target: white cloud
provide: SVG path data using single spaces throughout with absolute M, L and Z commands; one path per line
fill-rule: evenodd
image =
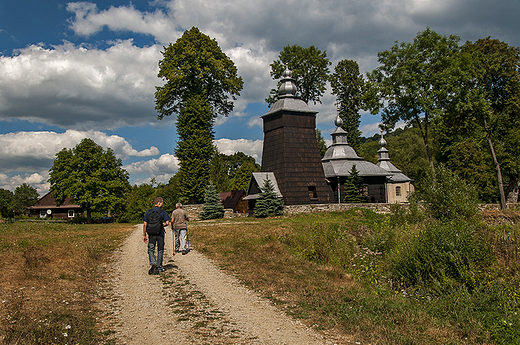
M 46 193 L 47 193 L 51 185 L 47 182 L 49 175 L 48 171 L 42 171 L 37 173 L 33 173 L 19 174 L 11 176 L 5 175 L 7 174 L 0 173 L 0 188 L 12 191 L 14 192 L 15 188 L 25 183 L 35 188 L 38 192 L 41 197 Z
M 75 14 L 75 19 L 70 21 L 70 27 L 77 35 L 90 36 L 100 31 L 105 27 L 114 31 L 128 31 L 152 35 L 161 42 L 165 44 L 179 37 L 183 33 L 176 31 L 170 18 L 163 12 L 159 10 L 152 12 L 142 12 L 135 9 L 133 5 L 114 7 L 112 6 L 108 9 L 99 11 L 96 4 L 88 2 L 67 3 L 67 11 L 71 12 Z
M 160 158 L 143 161 L 135 162 L 124 166 L 124 169 L 131 174 L 149 174 L 155 176 L 167 173 L 171 173 L 172 175 L 178 171 L 179 167 L 179 163 L 176 157 L 170 154 L 164 154 L 159 157 Z
M 115 156 L 122 159 L 126 159 L 130 157 L 141 157 L 159 155 L 159 150 L 153 146 L 147 149 L 141 151 L 135 150 L 127 140 L 117 135 L 111 135 L 98 131 L 86 131 L 68 130 L 64 133 L 48 132 L 20 132 L 0 134 L 0 157 L 2 157 L 2 164 L 0 167 L 0 172 L 13 171 L 26 171 L 45 168 L 50 168 L 57 152 L 65 148 L 72 148 L 78 144 L 83 138 L 90 138 L 105 149 L 110 148 L 114 151 Z
M 154 109 L 154 87 L 160 82 L 156 77 L 158 70 L 157 63 L 161 57 L 159 45 L 141 48 L 134 46 L 130 40 L 116 42 L 105 50 L 101 50 L 67 43 L 49 48 L 33 45 L 21 50 L 14 57 L 0 56 L 0 102 L 0 120 L 20 119 L 68 128 L 84 129 L 93 128 L 113 129 L 128 125 L 155 124 L 157 114 Z
M 238 139 L 234 140 L 228 139 L 221 139 L 213 141 L 218 148 L 219 152 L 227 155 L 231 155 L 237 152 L 242 152 L 247 155 L 252 156 L 259 165 L 261 163 L 261 159 L 263 147 L 263 140 L 254 140 Z
M 371 137 L 376 134 L 380 134 L 381 133 L 381 129 L 379 127 L 380 123 L 375 123 L 371 124 L 368 124 L 360 127 L 360 131 L 362 132 L 362 136 L 367 137 Z

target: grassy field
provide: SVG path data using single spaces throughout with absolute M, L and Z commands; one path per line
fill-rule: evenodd
M 9 344 L 103 344 L 107 338 L 100 330 L 97 319 L 100 315 L 95 306 L 97 298 L 97 286 L 101 276 L 98 267 L 110 252 L 119 245 L 126 234 L 133 229 L 133 225 L 107 224 L 85 225 L 74 225 L 63 223 L 37 222 L 0 223 L 0 295 L 0 343 Z
M 474 225 L 447 226 L 407 220 L 403 214 L 381 215 L 365 210 L 353 210 L 342 213 L 316 214 L 264 219 L 251 219 L 223 220 L 190 224 L 190 241 L 201 251 L 214 259 L 253 289 L 261 292 L 292 315 L 317 329 L 338 331 L 346 339 L 373 344 L 520 344 L 520 326 L 519 322 L 520 302 L 519 275 L 520 261 L 518 256 L 520 233 L 518 225 L 489 226 L 479 221 Z M 414 273 L 401 276 L 399 272 L 412 264 L 416 265 L 411 271 L 428 272 L 429 266 L 443 273 L 440 278 L 432 272 L 413 282 Z M 519 219 L 517 214 L 495 216 L 488 214 L 487 219 L 503 218 L 510 223 Z M 448 271 L 453 263 L 459 269 L 451 275 Z M 428 265 L 424 270 L 417 266 L 422 260 Z M 428 258 L 414 257 L 413 253 L 424 253 Z M 432 239 L 427 236 L 432 233 L 439 234 Z
M 471 222 L 440 223 L 395 209 L 393 215 L 382 215 L 366 210 L 358 209 L 347 212 L 288 216 L 264 219 L 246 218 L 190 222 L 189 231 L 191 245 L 215 260 L 225 269 L 292 315 L 318 330 L 326 330 L 342 335 L 343 339 L 364 344 L 520 344 L 520 269 L 519 248 L 520 240 L 519 213 L 487 213 Z M 103 279 L 102 272 L 98 267 L 134 227 L 129 224 L 78 225 L 40 222 L 0 223 L 0 295 L 0 343 L 13 344 L 97 344 L 110 343 L 108 334 L 101 332 L 96 307 L 98 282 Z

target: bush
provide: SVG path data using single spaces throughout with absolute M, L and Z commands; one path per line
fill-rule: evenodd
M 424 287 L 433 292 L 443 294 L 448 292 L 455 287 L 463 286 L 470 291 L 477 286 L 483 268 L 493 263 L 493 255 L 492 250 L 474 224 L 460 220 L 448 222 L 435 221 L 426 225 L 412 238 L 395 249 L 391 255 L 390 267 L 394 280 L 404 282 L 406 286 Z
M 411 200 L 421 199 L 428 214 L 434 218 L 447 221 L 459 218 L 468 220 L 477 215 L 478 209 L 478 197 L 475 188 L 459 177 L 443 165 L 439 165 L 436 169 L 435 178 L 425 180 L 419 193 L 413 196 Z

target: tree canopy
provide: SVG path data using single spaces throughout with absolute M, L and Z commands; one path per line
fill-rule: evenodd
M 520 124 L 520 50 L 498 40 L 487 38 L 464 44 L 461 48 L 453 67 L 450 72 L 457 77 L 458 86 L 453 93 L 453 100 L 444 116 L 446 128 L 457 137 L 457 132 L 462 132 L 466 135 L 462 140 L 472 137 L 478 141 L 484 139 L 488 146 L 496 173 L 497 182 L 500 198 L 500 204 L 504 210 L 506 206 L 506 200 L 502 170 L 504 166 L 506 182 L 517 183 L 520 173 L 520 159 L 518 159 L 517 149 L 520 142 L 518 129 Z
M 85 138 L 71 150 L 65 148 L 58 152 L 49 173 L 50 188 L 58 205 L 63 203 L 67 197 L 72 197 L 75 203 L 81 206 L 86 213 L 88 223 L 92 223 L 92 212 L 106 213 L 111 212 L 122 213 L 124 209 L 125 195 L 130 187 L 128 180 L 128 173 L 123 169 L 121 160 L 116 158 L 111 148 L 105 150 L 91 139 Z
M 337 98 L 339 115 L 343 121 L 342 127 L 347 133 L 347 141 L 356 151 L 360 146 L 360 139 L 361 131 L 359 130 L 360 120 L 360 116 L 359 111 L 365 108 L 363 100 L 363 94 L 365 86 L 364 78 L 359 72 L 359 67 L 356 61 L 350 60 L 340 60 L 336 66 L 330 78 L 332 93 Z
M 25 183 L 17 187 L 16 186 L 12 199 L 11 206 L 13 210 L 14 210 L 16 214 L 27 214 L 28 212 L 27 207 L 31 206 L 37 202 L 39 197 L 37 190 L 33 187 Z
M 271 77 L 276 80 L 281 78 L 286 68 L 288 68 L 293 72 L 291 76 L 295 79 L 298 89 L 298 96 L 308 104 L 311 100 L 314 104 L 322 102 L 320 100 L 324 93 L 328 79 L 330 62 L 325 51 L 321 51 L 313 45 L 307 48 L 303 48 L 298 45 L 287 45 L 279 54 L 279 58 L 271 63 Z M 277 89 L 272 89 L 269 97 L 266 98 L 266 102 L 270 105 L 276 102 L 277 98 Z
M 227 115 L 233 110 L 235 97 L 239 95 L 243 85 L 243 79 L 237 75 L 237 70 L 232 60 L 223 53 L 216 40 L 200 32 L 198 28 L 192 26 L 191 30 L 186 30 L 180 38 L 173 44 L 169 44 L 162 53 L 164 58 L 159 62 L 159 70 L 158 77 L 165 81 L 164 85 L 156 88 L 155 96 L 156 104 L 155 108 L 159 113 L 158 118 L 161 119 L 174 113 L 179 113 L 181 109 L 186 107 L 186 103 L 193 94 L 204 96 L 214 116 Z
M 408 125 L 414 125 L 419 129 L 432 171 L 434 170 L 434 162 L 429 143 L 429 129 L 432 118 L 442 115 L 450 98 L 453 85 L 458 83 L 449 72 L 454 56 L 458 51 L 459 37 L 455 35 L 443 36 L 427 28 L 425 31 L 419 32 L 412 43 L 397 43 L 389 50 L 378 53 L 378 61 L 382 65 L 367 75 L 376 93 L 379 103 L 372 106 L 372 112 L 376 113 L 382 110 L 381 115 L 384 125 L 389 129 L 393 129 L 398 121 L 403 121 Z
M 1 190 L 0 188 L 0 215 L 7 218 L 12 216 L 12 207 L 13 193 L 10 191 L 2 188 Z
M 165 48 L 162 59 L 159 63 L 159 70 L 158 77 L 165 81 L 164 85 L 156 88 L 155 101 L 159 119 L 177 113 L 177 131 L 179 138 L 175 151 L 175 155 L 180 161 L 180 177 L 179 186 L 182 197 L 192 202 L 200 202 L 204 194 L 204 190 L 210 175 L 210 163 L 215 151 L 213 144 L 214 135 L 213 130 L 214 122 L 218 115 L 227 116 L 233 109 L 235 100 L 243 86 L 242 78 L 237 75 L 237 70 L 232 60 L 227 57 L 222 51 L 215 40 L 200 32 L 198 28 L 194 27 L 188 30 L 174 43 Z

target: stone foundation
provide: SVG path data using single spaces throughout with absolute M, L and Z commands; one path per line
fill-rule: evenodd
M 352 204 L 344 203 L 342 204 L 318 204 L 296 205 L 292 205 L 284 206 L 284 215 L 288 215 L 304 213 L 336 212 L 346 211 L 355 208 L 362 208 L 369 209 L 377 213 L 390 213 L 390 204 L 384 203 L 366 203 Z M 189 205 L 183 205 L 183 209 L 187 212 L 190 219 L 193 220 L 200 220 L 199 214 L 202 212 L 203 204 L 191 204 Z M 249 217 L 249 213 L 233 213 L 233 209 L 224 209 L 224 218 Z M 483 204 L 478 206 L 481 211 L 489 211 L 500 210 L 500 204 Z M 520 210 L 520 203 L 512 203 L 507 205 L 507 208 L 513 210 Z M 407 207 L 407 204 L 400 204 L 404 207 Z

